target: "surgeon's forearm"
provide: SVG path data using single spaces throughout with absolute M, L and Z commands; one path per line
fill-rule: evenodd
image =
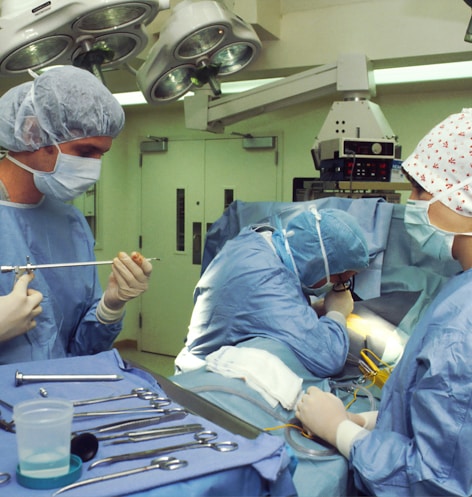
M 97 307 L 96 316 L 99 321 L 104 324 L 110 324 L 115 323 L 120 321 L 124 315 L 125 309 L 124 302 L 122 306 L 115 309 L 110 308 L 105 302 L 105 293 L 101 299 Z
M 346 317 L 341 312 L 333 310 L 330 310 L 330 311 L 326 313 L 326 317 L 331 319 L 335 321 L 343 326 L 346 326 Z
M 349 459 L 350 452 L 353 444 L 356 440 L 363 438 L 371 432 L 348 419 L 346 419 L 339 424 L 336 431 L 336 446 L 339 451 L 345 458 Z
M 370 431 L 370 430 L 374 429 L 377 419 L 378 411 L 366 411 L 368 412 L 356 413 L 348 412 L 348 416 L 349 420 L 357 424 L 357 425 Z

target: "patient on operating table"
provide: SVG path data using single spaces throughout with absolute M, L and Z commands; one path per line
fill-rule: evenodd
M 344 211 L 336 209 L 317 209 L 313 206 L 290 220 L 285 229 L 276 229 L 270 226 L 250 226 L 243 228 L 235 238 L 228 241 L 202 274 L 194 293 L 194 308 L 185 345 L 175 360 L 176 372 L 186 372 L 206 365 L 205 357 L 225 346 L 232 346 L 256 337 L 264 337 L 283 343 L 291 348 L 303 365 L 317 377 L 326 377 L 340 373 L 345 363 L 349 347 L 346 319 L 353 309 L 353 300 L 348 283 L 355 273 L 367 267 L 369 263 L 368 248 L 362 231 L 354 217 Z M 324 303 L 317 313 L 310 303 L 309 295 L 324 296 Z

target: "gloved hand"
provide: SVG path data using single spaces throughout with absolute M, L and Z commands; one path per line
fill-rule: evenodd
M 316 387 L 310 387 L 307 391 L 301 398 L 296 408 L 296 416 L 301 422 L 307 432 L 321 438 L 336 447 L 336 437 L 337 429 L 340 423 L 349 417 L 341 400 L 333 394 L 323 391 Z
M 0 297 L 0 342 L 9 340 L 15 337 L 25 333 L 35 327 L 36 323 L 35 319 L 42 311 L 40 304 L 44 296 L 38 291 L 27 287 L 34 277 L 34 273 L 26 273 L 19 278 L 10 294 Z
M 332 311 L 336 311 L 342 313 L 346 318 L 353 310 L 354 304 L 351 292 L 348 290 L 339 292 L 331 291 L 327 293 L 324 299 L 324 305 L 326 313 Z
M 149 277 L 152 271 L 152 264 L 138 252 L 132 252 L 130 257 L 126 252 L 121 252 L 113 259 L 112 272 L 108 281 L 108 285 L 104 293 L 104 302 L 107 307 L 112 310 L 117 310 L 122 308 L 126 302 L 138 296 L 147 290 Z

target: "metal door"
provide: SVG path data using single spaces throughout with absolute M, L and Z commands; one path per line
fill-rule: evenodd
M 200 265 L 205 234 L 211 223 L 221 216 L 225 208 L 232 200 L 259 201 L 277 201 L 278 169 L 276 165 L 276 150 L 243 150 L 241 139 L 211 139 L 207 140 L 169 141 L 168 152 L 143 154 L 142 167 L 142 254 L 156 254 L 162 260 L 154 265 L 152 287 L 141 297 L 141 321 L 138 336 L 138 346 L 141 350 L 175 356 L 183 346 L 193 306 L 193 291 L 200 274 Z

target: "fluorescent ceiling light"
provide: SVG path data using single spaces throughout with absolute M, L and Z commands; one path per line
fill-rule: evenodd
M 374 80 L 377 85 L 432 81 L 451 80 L 455 79 L 472 78 L 472 61 L 466 61 L 464 62 L 459 62 L 434 64 L 395 68 L 379 69 L 374 70 Z
M 396 68 L 376 69 L 373 71 L 375 84 L 378 86 L 389 84 L 448 80 L 472 78 L 472 61 L 465 61 L 459 62 L 400 67 Z M 221 87 L 223 95 L 238 93 L 250 90 L 279 80 L 283 78 L 271 78 L 257 80 L 234 82 L 222 82 Z M 131 105 L 146 104 L 146 100 L 140 91 L 124 93 L 114 94 L 122 106 Z M 185 96 L 191 96 L 190 92 Z
M 223 95 L 238 93 L 250 90 L 260 86 L 279 80 L 283 78 L 270 78 L 268 79 L 263 79 L 247 81 L 231 82 L 225 82 L 221 83 L 221 89 Z M 114 95 L 122 106 L 146 104 L 147 103 L 142 92 L 138 91 L 133 92 L 119 93 L 114 94 Z M 187 96 L 191 96 L 193 92 L 189 92 L 184 95 Z M 181 100 L 185 97 L 182 97 L 178 100 Z

